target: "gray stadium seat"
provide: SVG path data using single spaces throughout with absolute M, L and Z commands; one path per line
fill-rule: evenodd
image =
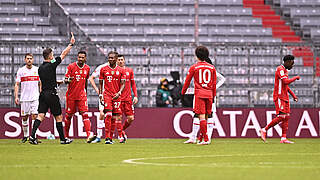
M 33 18 L 28 16 L 15 16 L 17 17 L 11 16 L 3 16 L 1 17 L 0 18 L 0 24 L 19 24 L 17 25 L 22 24 L 30 24 L 30 25 L 34 23 L 33 20 Z
M 122 17 L 97 17 L 99 16 L 94 17 L 90 16 L 92 17 L 83 17 L 79 18 L 77 17 L 73 19 L 81 25 L 121 25 L 133 25 L 133 18 L 131 17 L 124 18 Z
M 74 4 L 79 5 L 98 5 L 96 4 L 105 5 L 114 5 L 116 4 L 116 0 L 96 0 L 92 1 L 88 0 L 59 0 L 59 2 L 63 5 L 70 5 Z

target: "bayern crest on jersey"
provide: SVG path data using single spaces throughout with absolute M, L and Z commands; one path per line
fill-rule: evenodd
M 126 75 L 129 76 L 129 72 L 126 72 Z
M 119 71 L 116 71 L 116 75 L 119 75 Z
M 82 70 L 80 70 L 80 74 L 82 74 Z

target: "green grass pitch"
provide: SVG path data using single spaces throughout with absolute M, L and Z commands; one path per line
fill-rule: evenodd
M 184 139 L 131 139 L 125 144 L 116 143 L 112 145 L 98 144 L 87 144 L 84 139 L 75 140 L 71 145 L 60 145 L 57 140 L 42 140 L 41 145 L 31 145 L 27 143 L 23 144 L 18 139 L 10 140 L 0 140 L 0 179 L 3 180 L 21 179 L 25 180 L 30 179 L 49 179 L 62 180 L 81 179 L 79 180 L 112 179 L 137 180 L 142 179 L 181 179 L 185 180 L 206 179 L 231 179 L 256 180 L 271 179 L 292 180 L 296 179 L 303 180 L 315 180 L 320 178 L 320 139 L 292 139 L 296 144 L 280 144 L 278 139 L 268 139 L 268 143 L 264 143 L 259 139 L 222 139 L 215 139 L 211 145 L 205 146 L 190 144 L 183 144 Z

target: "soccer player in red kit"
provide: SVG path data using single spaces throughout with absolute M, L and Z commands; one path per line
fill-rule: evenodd
M 120 116 L 122 112 L 120 108 L 121 102 L 120 96 L 125 86 L 126 76 L 124 71 L 121 67 L 117 65 L 117 61 L 118 53 L 113 51 L 108 53 L 108 59 L 109 65 L 105 66 L 100 70 L 99 83 L 99 98 L 102 104 L 104 104 L 104 111 L 106 116 L 105 119 L 105 129 L 106 135 L 105 144 L 113 144 L 111 134 L 111 121 L 113 114 L 115 117 L 115 121 L 121 123 L 117 123 L 117 128 L 120 139 L 120 143 L 124 143 L 125 141 L 122 134 L 122 126 Z M 102 92 L 103 88 L 104 83 L 104 92 Z
M 294 56 L 290 55 L 286 55 L 283 59 L 284 63 L 281 65 L 277 67 L 275 74 L 275 82 L 273 95 L 273 99 L 275 104 L 276 112 L 276 118 L 273 119 L 266 127 L 261 129 L 260 131 L 261 135 L 261 139 L 266 142 L 266 134 L 267 130 L 271 128 L 277 124 L 282 123 L 281 128 L 282 126 L 282 135 L 280 143 L 285 143 L 290 144 L 294 143 L 294 142 L 287 140 L 286 135 L 288 128 L 288 121 L 290 117 L 290 113 L 289 92 L 292 96 L 293 98 L 297 103 L 298 99 L 291 89 L 289 88 L 289 84 L 290 84 L 296 80 L 300 80 L 300 76 L 296 76 L 290 79 L 289 80 L 288 74 L 288 70 L 291 70 L 294 64 Z
M 138 101 L 136 84 L 135 83 L 133 70 L 129 67 L 125 67 L 125 57 L 122 55 L 118 55 L 117 64 L 119 66 L 123 68 L 126 76 L 126 82 L 125 87 L 120 97 L 121 99 L 121 103 L 120 107 L 122 112 L 127 118 L 123 125 L 123 136 L 126 141 L 126 136 L 124 130 L 130 126 L 134 119 L 134 106 Z M 133 100 L 132 101 L 131 89 L 132 88 L 134 96 Z M 120 122 L 115 122 L 115 124 L 120 123 L 121 123 L 122 115 L 120 115 Z M 111 130 L 113 133 L 114 129 L 114 125 L 111 125 Z
M 83 119 L 84 128 L 86 132 L 87 136 L 87 143 L 91 143 L 96 137 L 91 130 L 91 123 L 89 119 L 88 113 L 87 92 L 86 92 L 88 80 L 90 72 L 90 68 L 86 63 L 85 65 L 86 59 L 86 51 L 79 51 L 78 54 L 78 61 L 68 65 L 66 74 L 65 75 L 65 82 L 68 86 L 66 94 L 66 108 L 65 125 L 65 129 L 66 137 L 69 137 L 69 131 L 71 123 L 71 119 L 76 111 L 78 110 L 81 115 Z
M 189 70 L 186 78 L 185 83 L 182 89 L 182 94 L 183 96 L 186 92 L 193 77 L 194 79 L 195 88 L 194 97 L 194 102 L 193 109 L 194 113 L 199 114 L 200 124 L 200 135 L 201 139 L 199 144 L 204 145 L 208 145 L 209 141 L 207 133 L 207 123 L 208 115 L 212 113 L 212 104 L 216 95 L 216 70 L 214 66 L 206 62 L 206 58 L 209 57 L 209 52 L 207 48 L 203 46 L 198 46 L 195 51 L 195 54 L 197 58 L 197 63 L 191 66 Z M 204 141 L 201 141 L 203 137 Z

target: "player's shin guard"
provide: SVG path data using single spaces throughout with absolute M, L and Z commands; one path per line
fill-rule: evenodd
M 117 120 L 116 122 L 115 120 L 116 128 L 117 126 L 118 135 L 121 139 L 123 135 L 122 131 L 123 129 L 122 128 L 122 124 L 121 120 Z
M 111 124 L 112 112 L 108 112 L 106 113 L 105 122 L 105 134 L 106 138 L 110 138 Z
M 68 114 L 66 114 L 65 119 L 65 126 L 64 126 L 66 138 L 67 136 L 69 139 L 69 131 L 71 123 L 72 116 Z
M 284 116 L 286 115 L 277 115 L 277 117 L 272 120 L 265 128 L 266 131 L 276 125 L 280 122 L 284 120 Z
M 282 122 L 282 127 L 281 125 L 282 129 L 282 137 L 280 138 L 285 139 L 286 137 L 286 136 L 288 128 L 288 123 L 290 116 L 288 115 L 286 115 Z
M 207 125 L 207 133 L 209 141 L 211 141 L 213 131 L 214 125 L 213 118 L 208 118 Z
M 206 119 L 200 119 L 200 133 L 201 133 L 203 137 L 205 142 L 209 141 L 208 140 L 207 129 L 207 123 Z
M 116 121 L 113 117 L 111 120 L 111 127 L 110 134 L 111 140 L 113 138 L 115 129 L 116 127 Z
M 23 119 L 22 121 L 22 130 L 23 128 L 24 137 L 28 137 L 29 135 L 29 129 L 28 120 L 24 121 Z
M 194 119 L 193 117 L 192 133 L 191 131 L 190 139 L 196 140 L 196 138 L 200 128 L 200 122 L 199 118 L 195 117 Z
M 89 117 L 87 113 L 83 113 L 82 116 L 83 120 L 84 128 L 86 132 L 88 138 L 90 136 L 91 128 L 91 123 L 89 119 Z

